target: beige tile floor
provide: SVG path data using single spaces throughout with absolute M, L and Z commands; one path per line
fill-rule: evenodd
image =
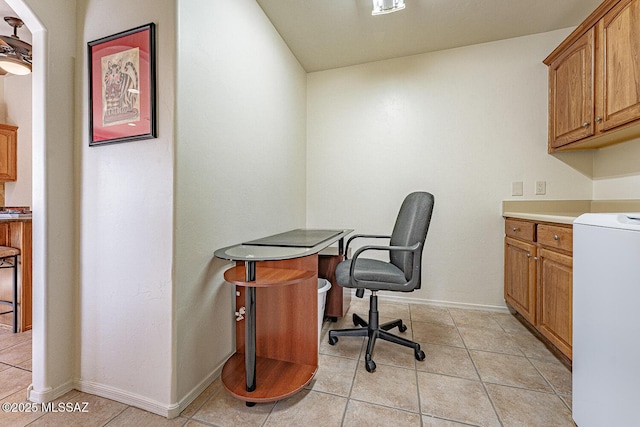
M 435 426 L 574 426 L 571 416 L 571 373 L 525 328 L 509 314 L 386 302 L 381 301 L 379 306 L 383 321 L 399 317 L 406 321 L 408 328 L 406 335 L 420 342 L 426 354 L 426 361 L 415 362 L 412 350 L 379 341 L 374 354 L 377 370 L 373 373 L 366 372 L 363 362 L 364 339 L 341 337 L 335 347 L 325 342 L 328 328 L 351 327 L 349 315 L 336 323 L 324 322 L 318 373 L 305 390 L 286 400 L 249 407 L 228 395 L 217 379 L 179 417 L 171 420 L 110 400 L 75 391 L 61 397 L 60 402 L 88 402 L 88 413 L 17 414 L 0 412 L 0 425 L 5 426 L 238 426 Z M 29 332 L 16 335 L 0 329 L 0 402 L 24 402 L 28 385 L 31 381 L 31 336 Z M 365 316 L 369 308 L 366 299 L 353 301 L 351 310 Z

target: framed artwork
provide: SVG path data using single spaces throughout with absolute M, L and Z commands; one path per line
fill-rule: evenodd
M 90 146 L 124 142 L 153 138 L 157 137 L 156 121 L 155 23 L 149 24 L 93 41 L 88 43 L 89 95 L 90 116 L 89 120 Z

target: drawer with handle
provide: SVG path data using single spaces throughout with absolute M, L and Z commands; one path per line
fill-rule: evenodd
M 572 251 L 572 228 L 545 224 L 539 224 L 537 228 L 537 239 L 539 244 L 552 248 L 563 250 L 570 252 Z
M 535 241 L 535 223 L 531 222 L 508 218 L 505 222 L 505 233 L 507 236 L 523 240 L 531 241 L 531 242 Z

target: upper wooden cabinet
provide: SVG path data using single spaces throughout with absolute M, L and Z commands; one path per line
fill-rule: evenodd
M 0 124 L 0 182 L 12 181 L 16 181 L 17 177 L 17 161 L 16 157 L 17 147 L 17 127 L 3 124 Z
M 594 109 L 594 56 L 595 52 L 594 29 L 592 28 L 572 45 L 550 64 L 549 69 L 550 100 L 549 105 L 549 142 L 551 150 L 565 145 L 592 136 L 595 128 L 593 121 Z
M 601 118 L 600 131 L 607 131 L 640 118 L 640 1 L 636 0 L 622 1 L 599 21 L 597 27 L 599 49 L 601 53 L 597 64 L 602 81 L 597 97 L 596 121 Z
M 543 61 L 549 68 L 549 152 L 560 150 L 596 148 L 631 139 L 640 136 L 640 0 L 606 0 Z

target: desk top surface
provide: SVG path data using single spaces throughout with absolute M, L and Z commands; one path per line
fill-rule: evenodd
M 292 259 L 317 253 L 350 234 L 354 230 L 339 230 L 298 229 L 250 241 L 216 250 L 214 255 L 219 258 L 234 261 L 266 261 Z

